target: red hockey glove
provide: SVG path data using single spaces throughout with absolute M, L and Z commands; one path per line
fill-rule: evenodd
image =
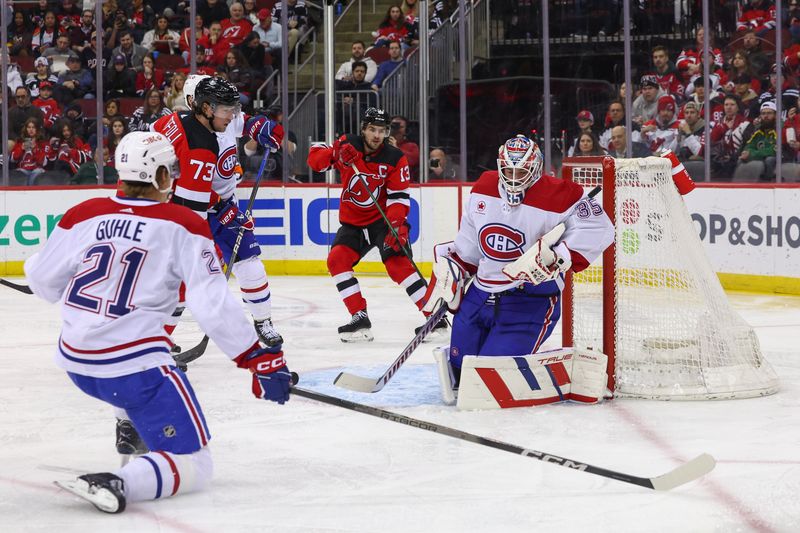
M 360 151 L 351 144 L 337 141 L 334 146 L 334 158 L 341 162 L 343 165 L 348 166 L 355 164 L 362 159 L 362 155 Z
M 253 374 L 252 391 L 255 397 L 272 401 L 282 404 L 289 400 L 289 392 L 291 385 L 291 373 L 286 365 L 283 353 L 280 345 L 270 348 L 261 348 L 257 343 L 252 350 L 237 357 L 234 361 L 238 367 L 250 370 Z
M 404 247 L 405 247 L 409 240 L 409 227 L 404 220 L 395 220 L 391 222 L 391 226 L 397 234 L 398 238 L 395 238 L 394 232 L 390 229 L 385 238 L 384 243 L 384 247 L 399 251 Z

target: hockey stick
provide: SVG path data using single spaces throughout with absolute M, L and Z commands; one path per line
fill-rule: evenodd
M 338 375 L 334 381 L 334 384 L 340 387 L 358 392 L 373 393 L 380 391 L 416 349 L 431 332 L 447 312 L 447 306 L 442 302 L 436 310 L 432 313 L 416 335 L 386 371 L 377 379 L 363 377 L 343 372 Z
M 667 491 L 695 480 L 710 472 L 715 466 L 715 459 L 710 455 L 704 453 L 664 474 L 653 477 L 641 477 L 611 470 L 541 451 L 526 448 L 481 436 L 374 407 L 361 404 L 300 388 L 292 387 L 292 394 L 394 422 L 407 426 L 444 435 L 564 467 L 585 472 L 658 491 Z
M 33 294 L 33 293 L 29 286 L 14 283 L 1 278 L 0 279 L 0 284 L 16 290 L 23 293 L 28 294 Z
M 185 365 L 199 358 L 205 353 L 209 340 L 208 334 L 204 336 L 200 343 L 186 351 L 174 355 L 174 360 L 181 365 Z M 266 150 L 260 166 L 259 171 L 253 186 L 245 214 L 246 219 L 250 217 L 254 203 L 270 152 L 270 148 Z M 245 229 L 243 226 L 239 231 L 231 254 L 231 258 L 225 268 L 225 275 L 226 281 L 230 278 L 232 267 L 236 260 Z

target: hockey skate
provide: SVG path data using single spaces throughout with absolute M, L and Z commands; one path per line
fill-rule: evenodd
M 73 481 L 60 482 L 56 480 L 54 484 L 91 503 L 98 509 L 107 513 L 120 513 L 125 510 L 126 504 L 124 493 L 124 481 L 116 475 L 109 473 L 83 474 Z
M 338 328 L 338 332 L 342 342 L 351 342 L 372 341 L 374 338 L 371 332 L 371 323 L 368 317 L 366 310 L 359 311 L 352 315 L 351 322 Z
M 260 341 L 269 347 L 277 346 L 283 344 L 283 337 L 275 330 L 270 317 L 263 320 L 254 320 L 254 326 Z
M 434 327 L 430 334 L 424 338 L 423 343 L 434 342 L 445 342 L 449 341 L 449 324 L 444 316 Z M 415 328 L 415 335 L 419 333 L 423 326 Z

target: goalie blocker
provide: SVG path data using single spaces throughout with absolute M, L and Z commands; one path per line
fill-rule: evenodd
M 599 351 L 573 348 L 563 348 L 522 356 L 464 357 L 458 391 L 454 390 L 455 381 L 449 367 L 447 355 L 449 347 L 434 349 L 443 401 L 447 404 L 457 403 L 458 408 L 464 410 L 527 407 L 566 401 L 585 403 L 598 403 L 606 392 L 607 377 L 606 373 L 607 356 Z

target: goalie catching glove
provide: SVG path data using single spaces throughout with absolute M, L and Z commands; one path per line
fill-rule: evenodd
M 451 248 L 452 242 L 444 245 L 437 245 L 435 251 L 437 257 L 425 297 L 426 303 L 421 311 L 427 315 L 435 311 L 441 299 L 452 313 L 456 313 L 459 309 L 470 274 L 460 259 Z M 443 255 L 437 253 L 441 248 Z
M 227 200 L 222 200 L 213 207 L 217 212 L 217 218 L 221 224 L 229 228 L 234 229 L 243 228 L 248 231 L 253 231 L 255 227 L 254 221 L 252 217 L 246 215 L 240 211 L 232 196 Z
M 572 264 L 569 248 L 562 242 L 558 242 L 565 230 L 565 226 L 562 222 L 544 235 L 528 250 L 516 260 L 503 268 L 502 272 L 510 279 L 523 281 L 535 285 L 556 279 L 562 272 L 566 272 Z
M 279 344 L 274 347 L 262 348 L 257 342 L 250 350 L 234 359 L 237 367 L 247 369 L 252 372 L 252 393 L 258 398 L 272 401 L 282 404 L 289 400 L 289 395 L 292 379 L 290 371 L 286 365 L 284 355 Z

